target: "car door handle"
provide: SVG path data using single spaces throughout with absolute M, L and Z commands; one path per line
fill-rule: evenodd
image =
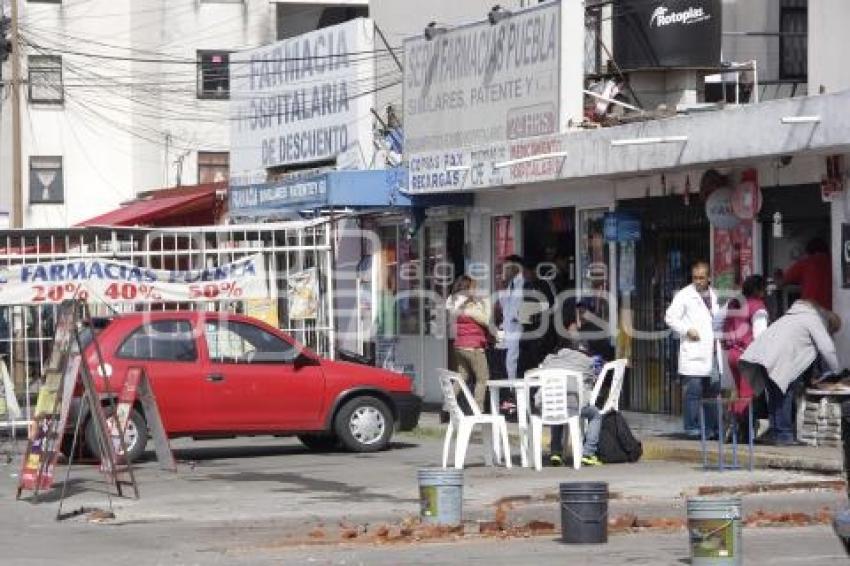
M 224 375 L 219 373 L 213 373 L 207 375 L 206 380 L 210 382 L 219 382 L 224 381 Z

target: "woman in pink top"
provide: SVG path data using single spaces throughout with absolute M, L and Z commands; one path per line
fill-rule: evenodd
M 740 357 L 753 340 L 768 326 L 768 313 L 763 299 L 765 294 L 765 282 L 763 277 L 759 275 L 754 275 L 749 277 L 743 282 L 742 291 L 744 298 L 743 304 L 737 298 L 731 300 L 727 306 L 727 314 L 724 324 L 723 344 L 736 387 L 738 397 L 746 400 L 740 401 L 732 405 L 732 411 L 740 420 L 746 412 L 753 395 L 753 391 L 748 381 L 742 377 L 738 364 Z
M 475 280 L 467 275 L 462 275 L 455 282 L 452 293 L 447 300 L 447 308 L 449 312 L 454 341 L 454 359 L 455 371 L 461 374 L 473 393 L 476 402 L 481 410 L 487 410 L 484 406 L 486 383 L 489 378 L 489 370 L 485 350 L 488 340 L 488 328 L 490 321 L 490 309 L 488 300 L 477 293 Z

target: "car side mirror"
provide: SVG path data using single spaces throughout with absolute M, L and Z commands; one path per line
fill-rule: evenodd
M 309 355 L 304 352 L 300 352 L 294 360 L 293 364 L 295 369 L 299 370 L 304 367 L 313 366 L 319 366 L 319 360 Z

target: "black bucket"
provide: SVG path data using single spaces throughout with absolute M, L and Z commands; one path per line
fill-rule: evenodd
M 563 543 L 582 544 L 598 544 L 607 542 L 608 510 L 608 484 L 604 482 L 571 482 L 560 484 L 561 526 Z

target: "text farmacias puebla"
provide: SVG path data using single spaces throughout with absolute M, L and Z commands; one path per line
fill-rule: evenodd
M 407 45 L 406 87 L 412 91 L 419 91 L 422 98 L 427 97 L 432 90 L 437 90 L 442 86 L 474 78 L 486 86 L 497 80 L 499 75 L 523 68 L 549 62 L 559 55 L 559 32 L 558 18 L 555 12 L 542 10 L 520 19 L 510 19 L 497 26 L 475 27 L 466 31 L 462 29 L 431 41 L 417 41 Z

